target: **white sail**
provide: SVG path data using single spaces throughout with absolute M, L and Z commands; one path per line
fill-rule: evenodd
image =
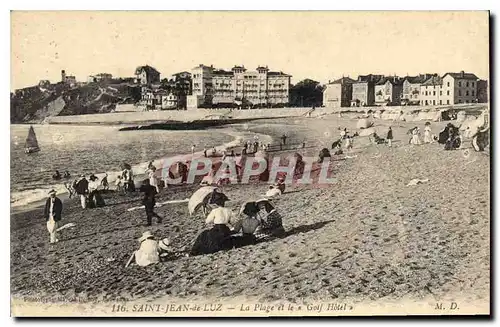
M 26 153 L 38 152 L 40 150 L 36 136 L 33 126 L 30 126 L 29 132 L 25 143 L 25 149 Z

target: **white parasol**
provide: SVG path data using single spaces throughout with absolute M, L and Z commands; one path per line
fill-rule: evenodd
M 188 204 L 188 210 L 190 215 L 192 216 L 202 205 L 207 204 L 209 197 L 212 193 L 218 187 L 208 186 L 204 186 L 199 189 L 195 192 L 193 194 L 190 198 Z

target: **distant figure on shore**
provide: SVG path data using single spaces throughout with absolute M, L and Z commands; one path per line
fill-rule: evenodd
M 259 142 L 258 141 L 254 141 L 253 148 L 253 153 L 257 153 L 258 151 L 259 146 Z
M 204 157 L 207 158 L 208 157 L 207 153 L 207 149 L 205 147 L 203 150 Z
M 154 163 L 154 161 L 150 161 L 148 165 L 147 170 L 152 170 L 153 168 L 157 169 L 156 168 L 153 163 Z
M 47 229 L 49 233 L 50 237 L 50 243 L 52 244 L 58 242 L 57 235 L 57 230 L 59 226 L 59 221 L 61 221 L 62 215 L 62 202 L 56 195 L 56 191 L 52 189 L 49 193 L 49 197 L 46 201 L 44 212 L 44 216 L 46 219 L 47 225 Z
M 67 179 L 71 177 L 70 173 L 67 171 L 66 170 L 63 176 L 66 180 Z
M 149 182 L 151 186 L 155 187 L 157 193 L 160 193 L 160 190 L 157 176 L 156 175 L 156 167 L 153 166 L 149 173 L 148 178 L 149 176 Z
M 56 180 L 60 180 L 62 178 L 59 171 L 57 169 L 54 174 L 52 176 L 53 179 Z
M 213 147 L 212 150 L 212 156 L 215 157 L 217 153 L 217 151 L 215 147 Z
M 281 137 L 282 144 L 285 145 L 286 145 L 286 143 L 287 135 L 285 134 L 284 133 Z
M 101 182 L 101 186 L 102 186 L 104 190 L 108 190 L 109 188 L 108 176 L 107 172 L 103 178 L 102 178 Z
M 122 172 L 122 174 L 124 186 L 125 191 L 132 192 L 136 191 L 135 190 L 135 186 L 133 178 L 133 174 L 132 169 L 125 168 Z
M 119 177 L 118 175 L 115 182 L 116 192 L 117 192 L 121 194 L 125 193 L 124 192 L 123 178 L 120 174 Z
M 390 127 L 389 127 L 386 138 L 387 140 L 387 144 L 390 148 L 392 146 L 393 134 L 392 128 Z
M 343 140 L 344 140 L 347 134 L 347 130 L 345 127 L 342 131 L 341 129 L 340 135 L 340 139 Z
M 194 157 L 194 155 L 196 146 L 193 144 L 191 147 L 191 152 Z
M 432 130 L 430 126 L 431 125 L 430 122 L 426 122 L 425 124 L 424 133 L 424 143 L 431 143 L 433 142 L 432 135 L 431 137 Z
M 351 151 L 353 147 L 353 137 L 348 135 L 347 135 L 345 139 L 346 143 L 345 146 L 347 151 Z
M 99 187 L 101 184 L 98 178 L 93 174 L 91 174 L 89 178 L 90 182 L 89 183 L 89 191 L 88 202 L 87 207 L 91 208 L 102 207 L 105 205 L 104 201 L 101 196 L 99 192 Z
M 85 209 L 87 208 L 87 199 L 89 192 L 89 183 L 88 181 L 82 173 L 80 180 L 76 183 L 75 189 L 76 193 L 80 196 L 81 204 L 82 208 Z
M 158 214 L 154 212 L 154 207 L 156 203 L 155 197 L 156 195 L 156 188 L 150 185 L 149 179 L 143 180 L 143 184 L 140 188 L 140 192 L 145 193 L 143 198 L 142 203 L 145 207 L 147 221 L 146 226 L 152 226 L 152 218 L 155 217 L 157 218 L 157 222 L 159 225 L 162 221 L 162 218 Z

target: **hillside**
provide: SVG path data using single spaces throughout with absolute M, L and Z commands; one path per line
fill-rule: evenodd
M 59 116 L 92 114 L 112 112 L 117 104 L 128 103 L 134 103 L 140 99 L 140 90 L 138 86 L 118 80 L 107 83 L 102 82 L 98 83 L 91 83 L 70 88 L 69 86 L 62 83 L 52 84 L 46 87 L 36 86 L 21 89 L 11 94 L 11 123 L 42 122 L 48 117 Z

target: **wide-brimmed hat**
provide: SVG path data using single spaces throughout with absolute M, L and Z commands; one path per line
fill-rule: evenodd
M 168 238 L 164 238 L 164 239 L 159 241 L 158 243 L 158 247 L 163 250 L 167 251 L 171 251 L 172 249 L 170 245 L 170 242 Z
M 140 242 L 142 242 L 147 239 L 153 238 L 155 236 L 149 231 L 147 231 L 142 234 L 142 236 L 137 240 Z
M 56 194 L 56 191 L 53 189 L 51 189 L 48 193 L 49 195 L 54 194 Z

